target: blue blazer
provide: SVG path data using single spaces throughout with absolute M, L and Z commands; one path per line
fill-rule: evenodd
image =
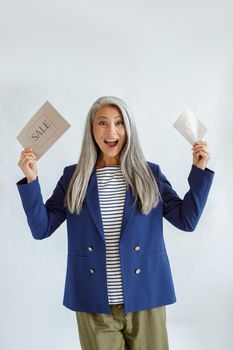
M 138 209 L 138 205 L 133 205 L 133 199 L 131 187 L 127 187 L 119 246 L 124 298 L 124 312 L 126 313 L 174 303 L 176 299 L 170 266 L 163 237 L 163 217 L 176 227 L 184 231 L 194 231 L 206 202 L 215 172 L 207 168 L 204 170 L 192 165 L 188 180 L 190 188 L 182 200 L 177 194 L 161 171 L 159 165 L 147 162 L 155 176 L 162 198 L 157 206 L 147 215 L 142 214 Z M 96 170 L 92 171 L 82 209 L 79 214 L 71 214 L 63 204 L 64 196 L 76 164 L 65 167 L 52 195 L 44 205 L 38 178 L 28 184 L 25 177 L 16 183 L 32 235 L 36 239 L 43 239 L 49 237 L 66 219 L 68 240 L 67 267 L 63 303 L 66 307 L 74 311 L 79 311 L 99 313 L 112 313 L 108 302 L 106 268 L 106 260 L 105 241 L 98 194 Z

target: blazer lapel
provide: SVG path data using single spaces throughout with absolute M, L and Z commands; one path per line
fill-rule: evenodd
M 99 200 L 98 186 L 96 174 L 96 169 L 94 169 L 91 174 L 86 194 L 86 202 L 88 209 L 97 229 L 97 230 L 101 237 L 104 242 L 105 240 L 104 231 Z M 136 206 L 133 203 L 133 199 L 131 187 L 128 184 L 126 191 L 122 223 L 120 238 L 121 239 L 123 233 L 126 229 L 136 210 Z

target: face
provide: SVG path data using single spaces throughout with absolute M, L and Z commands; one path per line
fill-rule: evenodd
M 126 140 L 126 132 L 124 124 L 123 118 L 119 109 L 115 106 L 105 105 L 95 112 L 95 115 L 93 119 L 93 133 L 95 140 L 99 147 L 101 151 L 100 157 L 98 160 L 98 162 L 104 165 L 110 165 L 119 164 L 120 153 L 123 147 Z

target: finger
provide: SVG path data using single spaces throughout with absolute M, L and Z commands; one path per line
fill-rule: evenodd
M 27 156 L 23 158 L 19 163 L 22 167 L 23 166 L 28 163 L 30 164 L 31 162 L 35 162 L 35 159 L 32 157 Z
M 209 151 L 207 147 L 203 146 L 199 146 L 192 149 L 193 152 L 199 151 L 203 151 L 208 152 Z
M 201 143 L 203 144 L 197 144 L 193 146 L 193 148 L 198 147 L 208 147 L 207 144 Z
M 32 149 L 32 148 L 24 148 L 26 149 L 22 150 L 21 154 L 31 151 L 30 152 L 34 151 Z
M 209 154 L 209 152 L 205 150 L 197 150 L 193 152 L 194 155 L 198 153 Z
M 207 144 L 201 143 L 203 144 L 197 144 L 193 146 L 193 150 L 195 148 L 201 147 L 206 148 L 208 147 Z
M 194 158 L 197 158 L 198 159 L 201 155 L 202 159 L 207 160 L 211 159 L 210 158 L 210 155 L 207 153 L 200 151 L 198 152 L 195 154 L 194 153 Z
M 33 152 L 33 150 L 31 149 L 26 149 L 21 152 L 23 154 L 30 152 L 34 153 Z
M 205 141 L 199 140 L 201 141 L 196 141 L 193 145 L 193 146 L 200 145 L 207 145 L 207 142 Z
M 196 145 L 207 145 L 207 142 L 205 141 L 198 141 L 194 143 L 193 146 Z
M 22 157 L 26 155 L 28 155 L 34 157 L 36 160 L 37 158 L 33 152 L 31 151 L 23 151 L 21 154 Z
M 207 149 L 194 149 L 192 153 L 194 155 L 199 152 L 204 152 L 205 154 L 209 154 L 209 150 Z
M 34 155 L 30 154 L 25 154 L 27 155 L 23 155 L 22 160 L 24 160 L 28 158 L 32 159 L 33 160 L 37 160 L 35 159 L 36 157 Z

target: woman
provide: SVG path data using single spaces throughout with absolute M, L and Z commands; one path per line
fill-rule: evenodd
M 67 269 L 63 304 L 75 312 L 81 345 L 84 350 L 119 350 L 123 349 L 138 350 L 168 350 L 168 340 L 166 324 L 166 305 L 176 302 L 171 272 L 163 236 L 162 219 L 164 217 L 177 228 L 186 231 L 194 231 L 206 202 L 213 178 L 214 172 L 206 167 L 210 157 L 206 141 L 196 142 L 193 147 L 193 162 L 188 179 L 190 188 L 182 200 L 161 171 L 159 165 L 146 161 L 139 143 L 135 124 L 128 106 L 122 99 L 111 96 L 104 96 L 95 101 L 91 107 L 87 117 L 79 163 L 66 167 L 51 197 L 43 204 L 37 171 L 36 158 L 31 148 L 22 152 L 18 165 L 26 176 L 17 183 L 18 188 L 31 232 L 35 239 L 43 239 L 49 236 L 67 219 L 68 249 Z

